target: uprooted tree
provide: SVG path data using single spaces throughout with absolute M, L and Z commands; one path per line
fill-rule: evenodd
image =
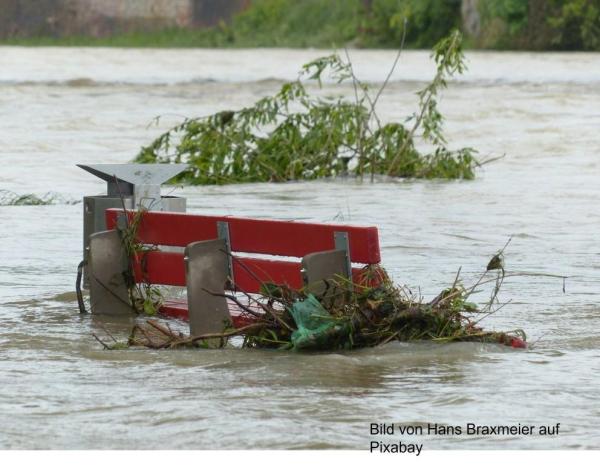
M 382 122 L 376 111 L 377 104 L 401 54 L 400 50 L 390 72 L 382 86 L 373 94 L 368 86 L 357 78 L 347 54 L 345 60 L 336 54 L 321 58 L 304 65 L 298 79 L 283 85 L 276 95 L 263 98 L 252 106 L 235 111 L 224 111 L 208 116 L 187 119 L 159 137 L 139 153 L 135 161 L 143 163 L 190 163 L 190 169 L 180 175 L 177 180 L 197 184 L 307 180 L 352 174 L 363 180 L 364 176 L 386 175 L 394 177 L 462 179 L 472 179 L 477 161 L 471 148 L 449 150 L 443 132 L 443 117 L 438 109 L 438 98 L 449 78 L 465 71 L 461 32 L 455 31 L 435 45 L 432 55 L 436 65 L 434 79 L 418 92 L 418 110 L 404 122 Z M 321 97 L 309 94 L 306 83 L 315 82 L 321 87 L 325 72 L 335 84 L 352 83 L 355 98 L 351 101 L 343 97 Z M 422 153 L 414 143 L 418 137 L 433 149 L 430 153 Z

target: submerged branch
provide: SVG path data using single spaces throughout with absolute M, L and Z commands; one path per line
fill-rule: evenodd
M 159 137 L 137 155 L 136 161 L 143 163 L 189 163 L 192 167 L 176 179 L 197 184 L 217 184 L 247 182 L 279 182 L 291 180 L 308 180 L 353 174 L 359 178 L 369 172 L 372 180 L 378 175 L 412 178 L 472 179 L 478 163 L 473 156 L 474 150 L 469 148 L 452 151 L 446 148 L 442 128 L 443 117 L 438 110 L 436 100 L 448 77 L 464 70 L 464 58 L 461 47 L 462 37 L 457 30 L 434 46 L 434 56 L 438 69 L 432 81 L 419 94 L 419 109 L 414 116 L 411 129 L 399 122 L 383 123 L 375 109 L 401 58 L 406 31 L 405 25 L 401 46 L 382 84 L 372 96 L 368 85 L 358 80 L 346 49 L 346 63 L 337 54 L 319 58 L 305 65 L 298 79 L 284 84 L 275 95 L 261 99 L 252 106 L 234 111 L 224 111 L 205 117 L 187 119 Z M 354 99 L 339 97 L 325 98 L 308 93 L 307 82 L 322 84 L 322 75 L 327 72 L 337 85 L 351 81 Z M 414 142 L 419 130 L 434 150 L 430 153 L 418 151 Z

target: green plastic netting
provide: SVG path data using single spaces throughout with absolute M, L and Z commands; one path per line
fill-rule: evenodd
M 295 350 L 313 350 L 334 349 L 343 348 L 350 344 L 351 329 L 350 324 L 346 322 L 341 322 L 333 318 L 323 307 L 314 295 L 310 294 L 305 300 L 295 302 L 290 310 L 290 312 L 296 324 L 297 328 L 291 335 L 291 342 Z

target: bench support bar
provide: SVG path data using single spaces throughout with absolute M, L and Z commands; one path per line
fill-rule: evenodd
M 329 287 L 327 282 L 333 280 L 336 275 L 348 277 L 346 266 L 346 252 L 342 250 L 334 250 L 330 251 L 312 253 L 305 256 L 301 261 L 305 283 L 309 292 L 319 296 L 323 296 Z
M 231 242 L 230 238 L 229 225 L 227 222 L 219 221 L 217 225 L 218 238 L 225 240 L 225 246 L 224 250 L 226 251 L 227 257 L 228 275 L 231 281 L 232 287 L 235 287 L 233 283 L 234 282 L 233 263 L 231 252 Z
M 90 290 L 91 313 L 117 316 L 122 315 L 130 316 L 134 313 L 130 301 L 125 276 L 128 269 L 126 254 L 122 246 L 119 231 L 115 230 L 109 230 L 89 235 L 89 244 L 88 266 Z
M 189 311 L 190 333 L 193 337 L 211 333 L 222 333 L 227 326 L 231 326 L 231 319 L 225 297 L 213 295 L 210 293 L 223 294 L 228 279 L 229 257 L 224 251 L 228 249 L 226 239 L 218 239 L 190 243 L 185 250 L 187 293 Z M 209 345 L 219 344 L 218 340 L 209 340 Z

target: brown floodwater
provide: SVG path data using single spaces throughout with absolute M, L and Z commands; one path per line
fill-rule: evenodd
M 104 351 L 91 335 L 106 329 L 123 340 L 133 322 L 79 316 L 74 291 L 76 268 L 81 256 L 82 205 L 69 202 L 104 190 L 102 182 L 75 167 L 75 163 L 127 163 L 141 147 L 181 118 L 238 108 L 275 91 L 284 79 L 293 79 L 302 64 L 324 52 L 280 50 L 152 50 L 0 47 L 0 189 L 22 194 L 57 192 L 63 200 L 48 206 L 0 206 L 0 448 L 262 448 L 369 448 L 369 423 L 517 425 L 561 425 L 559 436 L 510 437 L 421 437 L 427 448 L 600 448 L 600 132 L 600 54 L 470 53 L 468 74 L 452 82 L 440 102 L 451 147 L 476 147 L 482 157 L 507 156 L 478 170 L 475 181 L 411 181 L 359 183 L 353 179 L 279 184 L 169 188 L 164 191 L 187 197 L 190 212 L 378 225 L 384 265 L 393 277 L 429 299 L 452 282 L 460 266 L 465 284 L 476 280 L 493 254 L 512 236 L 506 255 L 506 270 L 569 275 L 564 294 L 562 280 L 531 276 L 508 280 L 500 298 L 511 303 L 484 321 L 487 329 L 524 329 L 533 345 L 528 351 L 483 344 L 393 343 L 380 348 L 341 353 L 301 354 L 251 350 L 191 351 Z M 379 112 L 384 120 L 405 118 L 415 109 L 415 92 L 433 73 L 427 52 L 406 52 L 381 101 Z M 382 82 L 395 54 L 387 51 L 353 51 L 358 76 L 375 84 Z M 487 292 L 474 297 L 485 302 Z

